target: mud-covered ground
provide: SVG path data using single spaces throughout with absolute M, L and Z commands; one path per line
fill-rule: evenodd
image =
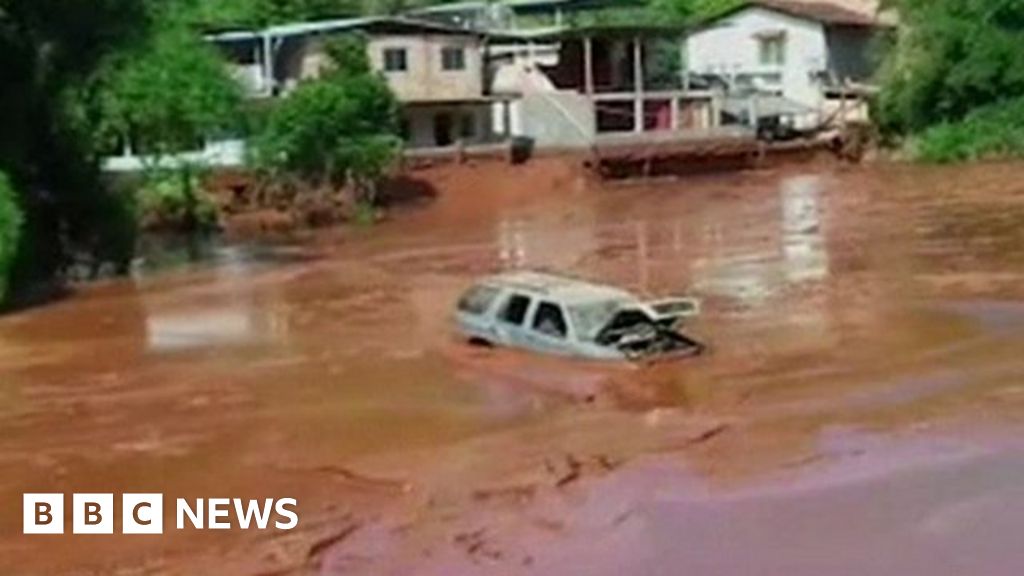
M 243 249 L 223 249 L 214 263 L 83 289 L 68 299 L 0 319 L 0 574 L 234 575 L 313 574 L 857 575 L 1020 574 L 1024 568 L 1024 444 L 1019 439 L 1024 397 L 1024 163 L 961 168 L 804 166 L 658 183 L 602 186 L 584 179 L 571 161 L 550 158 L 517 168 L 497 164 L 420 171 L 438 194 L 431 204 L 398 210 L 381 226 L 336 231 L 255 256 Z M 688 329 L 712 349 L 700 359 L 644 368 L 583 363 L 464 346 L 450 332 L 449 313 L 459 292 L 479 274 L 521 267 L 551 269 L 654 294 L 693 294 L 704 299 L 704 315 Z M 167 530 L 163 536 L 21 536 L 21 494 L 27 492 L 165 493 L 169 508 L 176 497 L 298 498 L 300 526 L 291 532 Z

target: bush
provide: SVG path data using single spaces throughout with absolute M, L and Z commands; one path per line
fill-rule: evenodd
M 1024 156 L 1024 97 L 986 106 L 973 111 L 960 121 L 939 124 L 924 131 L 910 141 L 912 156 L 920 161 L 943 163 L 980 160 L 999 157 Z
M 364 200 L 373 201 L 376 182 L 397 156 L 401 144 L 398 136 L 398 103 L 384 79 L 370 71 L 364 41 L 359 38 L 344 38 L 327 48 L 334 64 L 320 79 L 305 82 L 273 108 L 255 139 L 254 160 L 258 166 L 275 173 L 287 173 L 320 186 L 352 186 Z
M 0 304 L 4 299 L 6 294 L 14 259 L 17 253 L 23 222 L 23 216 L 16 199 L 14 191 L 5 175 L 0 172 Z
M 997 104 L 1009 95 L 1024 94 L 1024 51 L 1020 48 L 1024 39 L 1024 4 L 1016 0 L 965 1 L 961 0 L 889 0 L 884 4 L 899 11 L 901 25 L 888 52 L 880 74 L 882 91 L 876 104 L 876 116 L 883 130 L 892 133 L 913 133 L 944 124 L 958 123 L 979 107 Z M 943 138 L 955 138 L 967 135 L 958 129 L 956 133 L 943 134 Z
M 145 181 L 138 191 L 136 198 L 136 209 L 139 221 L 147 228 L 169 228 L 177 230 L 189 230 L 211 228 L 217 224 L 218 212 L 215 202 L 203 187 L 201 175 L 191 171 L 173 170 L 156 170 L 147 174 Z

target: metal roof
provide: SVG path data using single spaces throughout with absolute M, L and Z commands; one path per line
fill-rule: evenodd
M 482 36 L 481 32 L 413 18 L 376 16 L 369 17 L 323 20 L 276 25 L 260 30 L 242 30 L 219 33 L 207 36 L 208 40 L 225 42 L 257 39 L 265 37 L 280 38 L 315 35 L 349 31 L 361 31 L 387 33 L 419 33 Z
M 473 10 L 487 10 L 491 5 L 487 2 L 483 0 L 469 0 L 465 1 L 433 5 L 414 9 L 408 12 L 410 14 L 432 14 Z
M 651 25 L 631 25 L 599 24 L 583 26 L 556 26 L 526 30 L 499 31 L 495 30 L 489 31 L 488 36 L 492 39 L 510 41 L 533 42 L 554 42 L 579 39 L 588 37 L 597 38 L 604 38 L 663 37 L 676 38 L 686 34 L 691 28 L 685 25 L 667 23 Z
M 736 7 L 717 16 L 711 20 L 713 22 L 728 17 L 745 10 L 753 8 L 760 8 L 781 13 L 794 17 L 834 26 L 847 26 L 870 27 L 888 25 L 871 14 L 854 10 L 825 0 L 745 0 Z
M 514 290 L 520 290 L 530 294 L 547 296 L 565 305 L 571 305 L 610 301 L 636 300 L 635 296 L 624 290 L 608 286 L 596 284 L 581 280 L 540 272 L 526 271 L 501 274 L 487 278 L 484 283 Z

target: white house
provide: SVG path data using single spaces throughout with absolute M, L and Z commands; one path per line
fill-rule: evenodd
M 805 2 L 790 0 L 750 0 L 695 31 L 687 40 L 687 65 L 692 73 L 714 75 L 725 79 L 734 92 L 776 96 L 772 108 L 800 114 L 801 124 L 828 122 L 840 108 L 846 120 L 852 111 L 863 115 L 863 107 L 856 104 L 870 90 L 870 82 L 873 72 L 872 44 L 878 32 L 886 26 L 875 15 L 824 2 Z

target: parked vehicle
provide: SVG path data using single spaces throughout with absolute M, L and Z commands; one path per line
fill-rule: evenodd
M 534 272 L 518 272 L 485 278 L 465 292 L 457 305 L 456 320 L 459 331 L 472 343 L 516 347 L 543 353 L 607 360 L 639 360 L 656 358 L 693 356 L 703 352 L 704 346 L 682 334 L 677 329 L 682 320 L 699 314 L 699 302 L 686 298 L 673 298 L 644 302 L 627 291 L 574 279 Z

